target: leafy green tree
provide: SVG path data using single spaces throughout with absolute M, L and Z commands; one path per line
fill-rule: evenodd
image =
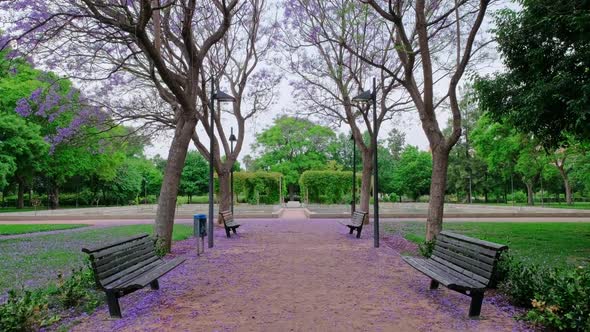
M 485 114 L 479 120 L 472 134 L 473 143 L 477 152 L 486 162 L 488 168 L 506 179 L 510 179 L 514 172 L 519 175 L 527 189 L 528 205 L 534 205 L 534 187 L 539 180 L 544 168 L 546 168 L 549 161 L 545 152 L 536 139 L 527 135 L 521 133 L 507 124 L 502 124 L 494 121 Z
M 388 134 L 385 142 L 390 154 L 395 160 L 399 160 L 401 153 L 404 149 L 406 145 L 406 135 L 397 128 L 393 128 Z
M 400 159 L 395 169 L 393 177 L 393 185 L 395 193 L 403 194 L 410 197 L 416 201 L 420 196 L 429 193 L 432 169 L 432 157 L 429 152 L 421 151 L 417 147 L 409 145 L 404 149 L 400 155 Z
M 521 0 L 522 10 L 504 10 L 497 20 L 496 38 L 507 72 L 480 79 L 476 84 L 482 108 L 489 112 L 494 120 L 507 122 L 525 133 L 533 134 L 546 147 L 555 148 L 566 142 L 567 134 L 583 140 L 590 137 L 590 123 L 588 116 L 590 105 L 590 23 L 590 3 L 585 0 Z
M 187 195 L 190 203 L 192 202 L 192 196 L 205 193 L 208 189 L 208 184 L 209 164 L 201 154 L 195 151 L 188 151 L 181 177 L 180 188 L 180 194 Z
M 256 169 L 270 170 L 282 173 L 291 198 L 292 200 L 298 187 L 299 176 L 306 170 L 325 170 L 327 159 L 327 148 L 336 135 L 331 129 L 314 123 L 308 120 L 285 116 L 276 119 L 273 125 L 257 135 L 254 147 L 261 156 L 256 160 Z
M 2 114 L 0 117 L 0 189 L 8 184 L 8 179 L 14 176 L 18 179 L 19 186 L 18 191 L 18 202 L 17 207 L 23 208 L 23 196 L 25 181 L 30 181 L 33 172 L 39 168 L 39 159 L 48 151 L 48 145 L 40 134 L 40 130 L 39 126 L 30 123 L 15 114 Z

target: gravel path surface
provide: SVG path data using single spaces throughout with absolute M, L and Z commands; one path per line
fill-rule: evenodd
M 399 253 L 414 250 L 413 246 L 401 238 L 389 237 L 383 239 L 381 248 L 373 249 L 369 232 L 364 233 L 360 240 L 348 235 L 347 229 L 335 220 L 307 220 L 295 213 L 278 220 L 246 220 L 238 230 L 238 235 L 226 240 L 221 227 L 215 230 L 215 247 L 197 257 L 195 239 L 175 243 L 172 256 L 183 256 L 188 259 L 185 263 L 161 279 L 159 291 L 141 290 L 122 298 L 121 303 L 124 319 L 111 320 L 105 306 L 90 316 L 81 318 L 81 323 L 74 327 L 75 331 L 431 331 L 520 331 L 528 328 L 514 319 L 515 309 L 505 304 L 496 296 L 487 296 L 484 302 L 481 319 L 476 320 L 468 319 L 467 314 L 470 298 L 443 288 L 433 291 L 428 291 L 429 279 L 414 270 L 401 260 Z

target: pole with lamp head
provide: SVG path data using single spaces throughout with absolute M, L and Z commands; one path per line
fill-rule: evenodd
M 231 203 L 231 210 L 233 216 L 234 210 L 234 174 L 233 176 L 234 170 L 234 166 L 233 163 L 231 168 L 230 175 L 230 183 Z M 231 146 L 231 154 L 233 158 L 234 147 L 234 143 L 238 140 L 237 139 L 233 132 L 233 127 L 231 127 L 231 133 L 229 139 Z
M 351 139 L 353 146 L 353 156 L 352 160 L 353 164 L 353 168 L 352 187 L 352 194 L 351 209 L 351 213 L 354 213 L 356 209 L 356 144 L 354 139 L 354 135 L 352 133 L 351 138 Z
M 214 236 L 213 238 L 214 224 L 213 220 L 214 218 L 214 152 L 215 144 L 214 133 L 215 115 L 214 102 L 216 99 L 219 103 L 224 102 L 235 102 L 235 98 L 232 96 L 219 90 L 215 93 L 215 81 L 212 76 L 211 81 L 210 110 L 210 121 L 209 136 L 210 140 L 209 161 L 209 207 L 208 232 L 208 247 L 211 248 L 214 246 Z
M 373 169 L 373 182 L 374 189 L 373 193 L 374 199 L 374 247 L 379 248 L 379 207 L 378 188 L 379 184 L 378 179 L 378 158 L 377 135 L 377 110 L 376 105 L 377 99 L 376 82 L 376 78 L 373 76 L 373 87 L 372 91 L 367 90 L 352 99 L 353 102 L 366 103 L 372 102 L 373 108 L 373 130 L 372 145 L 374 150 Z

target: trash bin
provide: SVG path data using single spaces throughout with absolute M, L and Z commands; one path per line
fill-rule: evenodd
M 207 216 L 204 214 L 195 214 L 193 219 L 194 223 L 194 236 L 197 237 L 204 237 L 207 235 L 206 224 L 207 220 Z

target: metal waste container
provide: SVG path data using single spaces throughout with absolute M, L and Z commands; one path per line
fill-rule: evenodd
M 206 224 L 207 220 L 207 216 L 204 214 L 195 214 L 193 219 L 194 223 L 194 236 L 197 237 L 205 237 L 207 234 Z

